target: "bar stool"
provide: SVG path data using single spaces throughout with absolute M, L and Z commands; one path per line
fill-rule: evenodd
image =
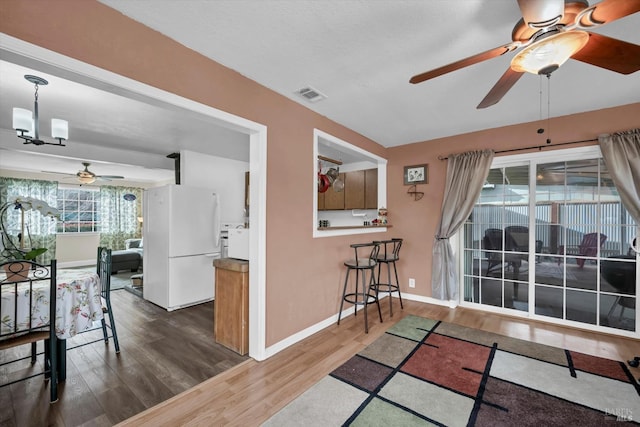
M 378 267 L 377 279 L 373 286 L 377 296 L 381 286 L 386 286 L 389 293 L 390 312 L 390 316 L 393 316 L 392 307 L 392 293 L 397 291 L 401 307 L 403 310 L 403 306 L 398 277 L 396 263 L 399 259 L 399 252 L 402 245 L 403 239 L 397 238 L 390 239 L 392 240 L 378 241 L 373 242 L 379 244 L 381 248 L 378 255 L 375 259 L 377 261 Z M 381 269 L 383 264 L 387 264 L 387 283 L 380 283 Z M 391 268 L 392 266 L 395 276 L 395 284 L 392 283 Z
M 354 249 L 355 258 L 343 263 L 347 268 L 337 325 L 339 326 L 343 307 L 345 301 L 354 305 L 354 316 L 357 315 L 357 309 L 358 305 L 363 305 L 364 311 L 365 333 L 368 333 L 368 329 L 367 306 L 374 302 L 377 304 L 380 320 L 382 322 L 382 316 L 378 298 L 377 292 L 373 292 L 375 269 L 377 264 L 376 259 L 378 256 L 380 247 L 378 243 L 372 242 L 371 243 L 353 244 L 349 246 Z M 355 292 L 348 293 L 347 289 L 349 281 L 349 274 L 354 269 L 356 274 L 355 283 Z M 370 271 L 370 277 L 367 282 L 367 271 Z M 357 288 L 361 286 L 360 290 Z

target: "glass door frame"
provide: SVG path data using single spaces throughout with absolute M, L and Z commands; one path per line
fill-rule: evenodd
M 640 316 L 637 311 L 640 306 L 640 269 L 636 268 L 636 303 L 635 332 L 579 322 L 535 314 L 535 268 L 528 268 L 528 311 L 523 311 L 472 302 L 465 300 L 465 264 L 464 227 L 462 227 L 455 238 L 450 240 L 455 243 L 453 248 L 458 257 L 459 297 L 458 304 L 463 307 L 535 320 L 597 332 L 636 338 L 640 338 Z M 529 165 L 529 230 L 535 230 L 536 224 L 535 210 L 536 202 L 535 192 L 536 186 L 536 172 L 538 164 L 565 162 L 587 159 L 602 159 L 602 154 L 599 145 L 594 145 L 583 147 L 494 157 L 491 169 Z M 528 265 L 535 265 L 536 252 L 530 250 L 528 254 Z M 535 233 L 529 233 L 529 248 L 535 247 Z M 640 261 L 640 253 L 636 253 L 636 266 Z M 636 226 L 640 231 L 640 223 Z

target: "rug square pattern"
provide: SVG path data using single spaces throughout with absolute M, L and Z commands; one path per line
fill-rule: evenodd
M 372 392 L 378 388 L 382 382 L 386 380 L 393 370 L 388 367 L 378 363 L 356 355 L 331 373 L 330 375 L 337 378 L 361 388 Z
M 628 377 L 623 367 L 624 365 L 620 362 L 571 351 L 570 353 L 574 368 L 583 371 L 606 377 L 623 381 L 628 381 Z
M 485 346 L 432 333 L 404 365 L 401 371 L 472 397 L 477 395 L 482 379 L 483 374 L 492 349 Z
M 353 421 L 349 426 L 374 427 L 384 427 L 395 426 L 412 427 L 433 426 L 434 424 L 427 421 L 410 412 L 396 406 L 388 402 L 375 397 Z
M 551 364 L 531 358 L 505 352 L 497 351 L 494 357 L 489 375 L 535 390 L 605 412 L 617 408 L 627 408 L 635 414 L 640 414 L 640 401 L 637 389 L 633 384 L 580 371 L 574 378 L 568 368 Z
M 434 422 L 449 425 L 466 425 L 474 407 L 475 400 L 437 385 L 399 372 L 380 391 L 379 396 L 394 402 L 415 412 Z M 388 424 L 392 426 L 401 424 Z
M 347 384 L 330 376 L 327 376 L 289 404 L 262 425 L 266 426 L 281 427 L 338 426 L 347 421 L 350 417 L 366 399 L 369 394 Z M 318 402 L 323 402 L 319 406 Z
M 400 365 L 415 348 L 417 343 L 413 341 L 397 336 L 389 334 L 385 334 L 358 354 L 369 359 L 374 360 L 390 367 L 395 368 Z
M 421 341 L 438 322 L 434 320 L 411 315 L 404 318 L 391 327 L 387 332 L 388 333 L 416 341 Z
M 491 347 L 494 343 L 502 350 L 532 357 L 552 363 L 558 364 L 567 365 L 567 359 L 564 349 L 549 346 L 488 332 L 448 323 L 441 323 L 437 329 L 438 333 L 444 335 L 484 345 Z
M 582 427 L 603 425 L 607 420 L 606 415 L 598 411 L 577 405 L 571 402 L 534 390 L 512 383 L 489 377 L 486 384 L 481 405 L 475 421 L 476 426 L 510 425 L 516 419 L 519 425 L 539 425 L 540 421 L 539 414 L 545 414 L 545 425 L 569 426 L 578 425 Z

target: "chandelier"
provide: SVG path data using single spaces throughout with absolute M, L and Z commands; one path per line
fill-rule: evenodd
M 51 119 L 51 126 L 52 138 L 58 140 L 58 143 L 47 142 L 40 139 L 39 134 L 38 99 L 38 89 L 40 85 L 48 85 L 48 81 L 40 77 L 32 75 L 24 75 L 25 79 L 35 85 L 35 91 L 34 112 L 21 108 L 13 108 L 13 127 L 18 133 L 18 137 L 24 140 L 24 144 L 66 146 L 62 142 L 68 140 L 68 122 L 60 119 Z

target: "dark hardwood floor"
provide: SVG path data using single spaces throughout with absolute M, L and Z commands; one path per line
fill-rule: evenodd
M 101 330 L 87 332 L 68 340 L 67 365 L 67 379 L 59 386 L 59 402 L 49 404 L 48 384 L 41 375 L 9 386 L 0 387 L 0 426 L 111 426 L 186 390 L 248 359 L 214 342 L 213 331 L 213 302 L 171 312 L 166 311 L 122 289 L 112 292 L 112 302 L 121 351 L 117 356 L 111 339 L 106 346 L 104 341 L 83 345 L 101 336 Z M 37 364 L 32 367 L 28 358 L 30 346 L 23 346 L 0 353 L 0 383 L 5 384 L 19 377 L 42 371 L 43 356 L 39 355 Z M 28 357 L 17 362 L 5 363 L 19 357 Z M 42 352 L 42 342 L 37 349 Z

